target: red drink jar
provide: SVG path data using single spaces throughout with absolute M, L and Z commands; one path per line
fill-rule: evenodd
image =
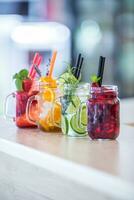
M 4 107 L 4 114 L 7 120 L 8 119 L 13 119 L 17 127 L 22 128 L 32 128 L 37 127 L 36 125 L 28 120 L 26 116 L 26 108 L 28 100 L 31 96 L 38 94 L 39 90 L 39 86 L 38 81 L 25 80 L 24 83 L 24 87 L 23 85 L 24 90 L 22 91 L 17 91 L 10 94 L 6 97 Z M 31 106 L 30 113 L 31 116 L 36 119 L 36 118 L 38 115 L 38 110 L 37 101 L 33 101 Z M 14 100 L 15 98 L 15 105 L 14 111 L 15 109 L 15 114 L 14 116 L 10 114 L 9 113 L 10 108 L 13 107 L 14 107 L 11 103 L 13 103 L 14 102 L 10 100 L 11 96 Z
M 87 124 L 88 132 L 89 136 L 93 139 L 115 139 L 117 138 L 119 134 L 120 124 L 120 102 L 118 96 L 118 88 L 117 86 L 109 85 L 104 85 L 100 87 L 91 87 L 90 92 L 90 97 L 87 102 L 88 112 L 88 126 Z

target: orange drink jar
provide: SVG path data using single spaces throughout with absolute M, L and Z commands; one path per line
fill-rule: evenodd
M 39 89 L 39 94 L 33 96 L 28 100 L 27 107 L 26 111 L 28 120 L 33 123 L 37 125 L 42 130 L 46 132 L 56 132 L 61 130 L 60 126 L 61 120 L 61 115 L 60 94 L 60 90 L 57 84 L 56 80 L 55 80 L 50 77 L 42 77 L 40 78 Z M 38 111 L 39 111 L 37 120 L 33 119 L 31 115 L 30 117 L 30 111 L 33 100 L 38 102 Z

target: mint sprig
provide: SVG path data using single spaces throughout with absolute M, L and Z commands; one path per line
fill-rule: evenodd
M 94 83 L 98 83 L 98 81 L 102 78 L 100 77 L 95 76 L 97 75 L 92 75 L 90 78 L 91 82 Z
M 23 80 L 25 79 L 29 79 L 28 76 L 28 70 L 26 69 L 22 69 L 20 72 L 13 75 L 13 80 L 15 80 L 15 83 L 17 91 L 23 91 Z
M 74 67 L 70 64 L 68 64 L 67 69 L 68 75 L 69 73 L 68 79 L 68 83 L 72 84 L 76 84 L 76 86 L 77 86 L 81 79 L 81 75 L 78 80 L 77 78 L 76 78 L 73 73 L 75 68 L 76 67 Z

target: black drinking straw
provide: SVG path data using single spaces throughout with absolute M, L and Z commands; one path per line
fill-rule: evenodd
M 78 68 L 76 78 L 78 79 L 80 75 L 81 69 L 83 64 L 84 58 L 82 56 L 79 67 Z
M 74 75 L 76 78 L 77 74 L 78 68 L 80 64 L 81 57 L 81 53 L 79 53 L 76 63 L 74 70 Z
M 105 62 L 105 57 L 101 56 L 100 55 L 99 64 L 98 73 L 97 78 L 101 78 L 100 79 L 98 82 L 98 83 L 101 88 L 103 77 L 104 68 Z

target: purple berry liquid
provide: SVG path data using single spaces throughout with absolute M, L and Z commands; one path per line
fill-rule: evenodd
M 120 110 L 120 103 L 118 97 L 118 90 L 117 86 L 103 86 L 101 87 L 91 87 L 91 95 L 87 103 L 88 111 L 88 132 L 89 136 L 93 139 L 115 139 L 117 138 L 119 134 L 120 122 L 120 114 L 119 116 Z

